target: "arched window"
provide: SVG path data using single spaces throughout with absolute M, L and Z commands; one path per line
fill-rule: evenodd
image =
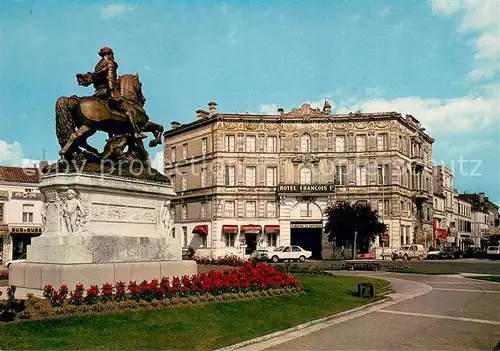
M 311 137 L 310 135 L 306 133 L 301 136 L 301 152 L 307 153 L 311 152 Z
M 312 182 L 312 174 L 310 169 L 306 167 L 305 167 L 300 170 L 300 183 L 303 184 L 311 184 Z

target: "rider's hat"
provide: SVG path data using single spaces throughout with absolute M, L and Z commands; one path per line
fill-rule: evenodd
M 105 47 L 101 48 L 98 52 L 98 54 L 102 57 L 106 55 L 114 55 L 113 50 L 109 47 Z

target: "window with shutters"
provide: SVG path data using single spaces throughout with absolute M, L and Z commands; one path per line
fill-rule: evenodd
M 383 212 L 383 201 L 381 200 L 378 201 L 378 206 L 377 211 L 379 216 L 381 216 Z
M 385 184 L 386 185 L 390 183 L 389 165 L 379 165 L 377 169 L 377 181 L 379 185 Z
M 174 192 L 175 191 L 177 190 L 176 185 L 176 175 L 174 174 L 173 173 L 170 177 L 171 184 L 173 188 Z
M 4 203 L 0 203 L 0 223 L 4 223 Z
M 187 219 L 187 205 L 185 204 L 184 203 L 181 207 L 181 213 L 182 219 Z
M 207 214 L 207 204 L 206 202 L 202 202 L 201 204 L 200 217 L 202 218 L 206 218 Z
M 182 228 L 183 236 L 183 246 L 186 247 L 188 246 L 188 240 L 187 231 L 187 227 L 183 226 Z
M 246 213 L 246 217 L 247 217 L 251 218 L 256 217 L 256 202 L 254 201 L 246 201 L 246 209 L 245 207 Z
M 267 201 L 267 217 L 273 218 L 276 217 L 276 202 L 269 201 L 268 203 Z
M 301 136 L 301 152 L 306 153 L 312 152 L 311 151 L 311 137 L 310 135 L 306 133 Z
M 34 206 L 33 204 L 23 204 L 22 207 L 22 219 L 23 223 L 31 223 L 33 222 Z
M 225 166 L 225 185 L 228 186 L 234 186 L 235 184 L 235 166 Z
M 277 233 L 268 233 L 267 236 L 267 246 L 270 247 L 276 247 L 278 246 L 277 241 L 278 243 L 278 237 Z
M 172 163 L 176 162 L 176 147 L 172 147 L 171 150 L 171 161 Z
M 356 151 L 358 151 L 363 152 L 361 151 L 366 151 L 366 135 L 357 135 L 356 138 Z
M 182 149 L 183 159 L 187 159 L 188 157 L 188 144 L 186 143 L 182 145 Z
M 203 187 L 201 188 L 206 187 L 206 168 L 202 168 L 201 170 L 200 179 L 200 186 Z
M 202 141 L 201 147 L 201 151 L 203 156 L 205 156 L 207 152 L 207 138 L 202 138 L 201 143 Z
M 335 139 L 335 152 L 345 152 L 345 136 L 336 136 Z
M 248 152 L 255 153 L 256 151 L 256 137 L 253 135 L 248 135 L 247 137 L 246 135 L 245 146 L 245 151 Z
M 366 166 L 358 166 L 356 169 L 356 185 L 363 186 L 367 184 L 367 172 Z
M 303 184 L 311 184 L 312 182 L 312 173 L 310 169 L 306 167 L 305 167 L 300 170 L 300 183 Z
M 268 136 L 267 139 L 267 152 L 274 153 L 272 152 L 277 152 L 277 137 L 275 136 Z
M 225 201 L 224 208 L 225 216 L 228 217 L 235 217 L 235 201 Z
M 181 177 L 181 190 L 183 191 L 187 190 L 188 186 L 187 180 L 188 181 L 187 177 L 187 173 L 183 173 Z
M 388 216 L 389 214 L 389 200 L 384 200 L 384 216 Z
M 338 185 L 342 186 L 346 185 L 346 179 L 347 167 L 345 166 L 338 166 L 336 167 L 335 184 Z
M 277 180 L 277 168 L 275 167 L 268 167 L 266 171 L 266 185 L 269 186 L 276 186 Z
M 254 166 L 247 166 L 245 169 L 245 185 L 248 186 L 256 186 L 256 167 Z
M 387 140 L 388 140 L 388 136 L 386 133 L 382 133 L 377 135 L 377 150 L 380 151 L 386 150 L 388 149 L 388 145 Z
M 234 152 L 235 150 L 235 136 L 233 135 L 228 135 L 226 136 L 225 137 L 225 144 L 224 148 L 226 152 Z

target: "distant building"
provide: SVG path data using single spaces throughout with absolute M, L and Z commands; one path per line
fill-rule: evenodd
M 209 111 L 197 110 L 197 120 L 186 124 L 172 122 L 172 129 L 165 132 L 165 174 L 171 178 L 178 196 L 172 201 L 172 215 L 175 220 L 175 233 L 184 247 L 193 246 L 199 255 L 216 256 L 234 254 L 244 257 L 259 248 L 271 248 L 282 245 L 296 244 L 311 250 L 316 258 L 329 258 L 333 249 L 322 232 L 326 219 L 324 212 L 328 205 L 339 201 L 365 202 L 377 209 L 382 220 L 388 227 L 388 234 L 376 242 L 376 250 L 379 255 L 383 245 L 386 252 L 403 244 L 418 243 L 432 245 L 432 138 L 426 133 L 418 120 L 410 115 L 403 116 L 395 112 L 332 114 L 330 104 L 326 101 L 323 110 L 312 108 L 307 104 L 288 112 L 281 109 L 273 115 L 216 112 L 216 103 L 209 103 Z
M 466 200 L 471 203 L 472 219 L 472 234 L 476 241 L 476 246 L 486 247 L 494 236 L 496 238 L 500 236 L 499 209 L 497 205 L 490 201 L 488 197 L 482 192 L 478 193 L 474 193 L 470 194 L 466 193 L 459 195 L 460 199 Z M 495 243 L 498 239 L 494 239 Z
M 41 212 L 42 203 L 38 189 L 39 177 L 39 171 L 35 168 L 27 168 L 0 166 L 0 260 L 3 262 L 13 259 L 17 259 L 26 253 L 26 246 L 29 245 L 33 236 L 38 236 L 42 233 Z
M 454 175 L 452 170 L 443 165 L 433 165 L 434 211 L 433 225 L 434 227 L 434 241 L 437 246 L 453 246 L 457 245 L 458 228 L 456 222 L 456 216 L 458 209 L 458 197 L 454 189 Z

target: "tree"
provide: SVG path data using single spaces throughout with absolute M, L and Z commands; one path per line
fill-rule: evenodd
M 324 229 L 330 242 L 336 242 L 337 246 L 347 243 L 350 247 L 354 242 L 354 233 L 357 232 L 357 236 L 356 245 L 362 253 L 367 253 L 377 236 L 382 234 L 386 229 L 386 225 L 380 222 L 377 212 L 368 205 L 360 202 L 355 204 L 345 203 L 337 203 L 330 206 L 324 211 L 328 218 Z

